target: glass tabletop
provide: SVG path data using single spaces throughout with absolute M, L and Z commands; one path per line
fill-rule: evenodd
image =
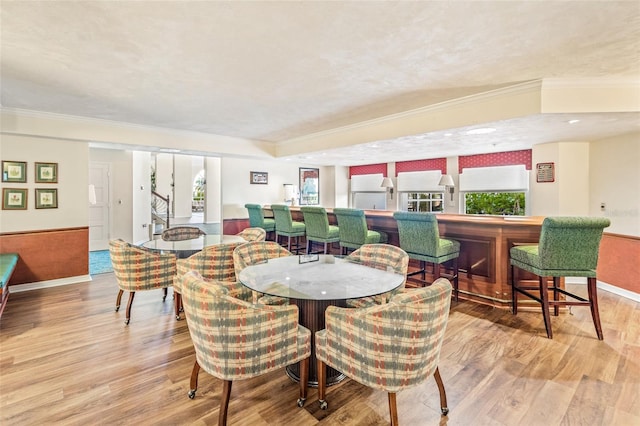
M 156 250 L 166 252 L 194 252 L 202 250 L 204 247 L 221 244 L 240 243 L 246 242 L 246 240 L 239 236 L 233 235 L 208 234 L 192 239 L 177 241 L 167 241 L 160 239 L 150 240 L 142 244 L 143 247 L 153 250 Z
M 357 263 L 347 258 L 341 258 L 330 255 L 300 255 L 271 259 L 266 262 L 249 266 L 240 272 L 239 277 L 240 282 L 252 290 L 270 295 L 295 299 L 314 300 L 327 300 L 350 299 L 376 295 L 388 292 L 400 286 L 405 280 L 404 275 L 395 273 L 391 268 L 387 270 L 377 269 Z

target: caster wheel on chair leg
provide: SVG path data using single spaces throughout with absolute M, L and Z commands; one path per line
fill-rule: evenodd
M 328 406 L 328 403 L 324 400 L 319 400 L 320 409 L 323 410 L 327 410 Z
M 448 407 L 441 407 L 441 411 L 444 416 L 448 416 L 447 415 L 449 411 Z
M 297 401 L 297 406 L 299 407 L 303 407 L 305 403 L 306 399 L 304 398 L 299 398 Z
M 196 390 L 191 390 L 188 392 L 188 396 L 190 399 L 194 399 L 195 398 Z

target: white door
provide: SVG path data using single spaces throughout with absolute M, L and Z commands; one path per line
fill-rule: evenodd
M 89 206 L 89 250 L 91 251 L 108 249 L 108 245 L 110 232 L 109 213 L 110 199 L 109 201 L 110 187 L 110 163 L 90 162 L 89 184 L 95 186 L 96 204 Z

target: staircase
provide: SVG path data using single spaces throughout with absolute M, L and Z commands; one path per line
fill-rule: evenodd
M 151 216 L 153 231 L 153 235 L 158 235 L 162 233 L 163 229 L 168 229 L 170 226 L 171 211 L 170 194 L 165 197 L 152 190 L 151 199 Z

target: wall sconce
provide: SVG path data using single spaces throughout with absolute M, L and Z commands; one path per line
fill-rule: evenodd
M 95 187 L 93 184 L 89 184 L 88 189 L 88 190 L 89 198 L 88 196 L 90 206 L 91 205 L 96 205 L 97 203 L 97 201 Z
M 452 178 L 451 175 L 445 174 L 447 175 L 442 175 L 438 184 L 438 185 L 446 187 L 445 188 L 445 192 L 449 192 L 450 194 L 450 199 L 452 203 L 454 201 L 453 196 L 455 188 L 455 186 Z
M 393 188 L 394 186 L 392 181 L 391 178 L 387 177 L 385 177 L 382 182 L 381 185 L 382 188 L 388 188 L 391 196 L 391 199 L 393 199 Z

